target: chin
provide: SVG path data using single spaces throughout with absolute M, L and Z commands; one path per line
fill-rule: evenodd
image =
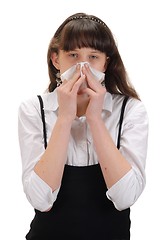
M 84 93 L 80 90 L 81 91 L 78 91 L 77 95 L 80 96 L 81 94 L 81 96 L 86 94 Z
M 77 99 L 84 100 L 88 100 L 89 99 L 89 95 L 85 94 L 87 93 L 80 93 L 82 92 L 79 93 L 78 91 L 77 95 Z

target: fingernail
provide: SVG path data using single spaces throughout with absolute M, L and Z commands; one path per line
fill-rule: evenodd
M 89 66 L 86 62 L 84 65 L 87 69 Z
M 80 69 L 80 64 L 77 64 L 76 67 L 76 69 Z

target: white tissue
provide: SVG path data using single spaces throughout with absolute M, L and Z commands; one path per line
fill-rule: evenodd
M 95 79 L 101 83 L 104 79 L 105 78 L 105 74 L 104 73 L 97 70 L 91 67 L 88 62 L 81 62 L 77 63 L 76 65 L 74 65 L 62 74 L 61 75 L 60 77 L 63 83 L 64 79 L 69 80 L 71 79 L 73 75 L 76 70 L 76 67 L 79 63 L 81 66 L 80 71 L 81 75 L 83 74 L 82 71 L 82 67 L 84 64 L 88 64 L 91 71 Z

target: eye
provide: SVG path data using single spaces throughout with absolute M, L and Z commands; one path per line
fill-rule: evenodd
M 76 53 L 69 53 L 69 56 L 72 58 L 77 58 L 78 56 L 78 54 Z
M 89 58 L 90 59 L 98 59 L 98 56 L 94 55 L 90 55 Z

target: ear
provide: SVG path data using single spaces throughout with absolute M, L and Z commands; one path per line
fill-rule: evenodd
M 52 63 L 57 70 L 59 70 L 60 69 L 59 64 L 59 60 L 58 55 L 55 51 L 53 54 L 52 52 L 51 59 Z

